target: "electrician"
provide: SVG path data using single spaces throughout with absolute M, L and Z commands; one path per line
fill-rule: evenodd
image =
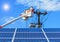
M 34 12 L 34 8 L 32 7 L 29 8 L 31 9 L 26 10 L 20 15 L 22 18 L 22 19 L 26 20 L 30 17 L 32 17 L 32 15 Z

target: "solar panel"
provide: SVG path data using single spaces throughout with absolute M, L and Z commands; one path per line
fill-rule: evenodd
M 22 28 L 14 28 L 16 29 L 12 28 L 11 29 L 7 28 L 3 28 L 5 29 L 0 29 L 0 42 L 48 42 L 46 38 L 44 33 L 42 32 L 41 28 L 36 29 L 38 28 L 24 28 L 26 29 Z M 43 29 L 46 34 L 47 38 L 48 36 L 49 42 L 60 42 L 60 30 L 59 32 L 60 29 L 54 29 L 50 28 L 52 29 L 45 28 L 47 29 Z

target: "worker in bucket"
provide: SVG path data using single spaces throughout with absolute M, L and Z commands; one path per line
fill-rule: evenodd
M 21 15 L 22 19 L 26 20 L 30 17 L 32 17 L 32 15 L 34 12 L 34 8 L 32 7 L 29 9 L 24 11 Z

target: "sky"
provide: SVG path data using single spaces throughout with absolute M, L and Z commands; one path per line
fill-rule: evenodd
M 43 12 L 47 11 L 48 14 L 44 16 L 42 14 L 41 21 L 42 22 L 44 22 L 43 25 L 44 28 L 60 28 L 60 0 L 0 0 L 0 25 L 1 25 L 19 16 L 20 16 L 20 14 L 24 12 L 25 9 L 29 9 L 32 5 L 33 6 L 35 10 L 40 9 L 41 12 Z M 37 23 L 37 17 L 35 13 L 32 18 L 29 18 L 29 19 L 25 21 L 22 19 L 20 19 L 4 27 L 5 28 L 29 28 L 29 24 L 33 22 L 36 23 Z M 46 21 L 44 21 L 45 19 Z M 48 19 L 47 18 L 48 16 Z M 43 18 L 43 19 L 42 20 L 42 18 Z M 33 21 L 32 22 L 32 20 L 33 20 Z M 46 20 L 46 19 L 47 19 L 47 20 Z

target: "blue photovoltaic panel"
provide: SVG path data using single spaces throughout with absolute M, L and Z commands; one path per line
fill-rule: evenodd
M 0 32 L 14 32 L 15 29 L 11 28 L 2 28 L 1 30 L 0 28 Z
M 15 41 L 13 42 L 47 42 L 46 39 L 15 39 Z
M 15 33 L 14 41 L 13 42 L 47 42 L 47 40 L 44 35 L 41 29 L 39 28 L 24 28 L 26 29 L 22 28 L 24 29 L 20 28 L 17 28 L 16 35 Z M 0 29 L 0 42 L 12 42 L 12 41 L 15 31 L 15 29 L 10 28 L 12 29 L 6 28 L 2 29 Z M 60 29 L 58 29 L 48 28 L 50 29 L 46 28 L 44 30 L 50 42 L 60 42 Z
M 7 28 L 3 28 L 1 29 L 0 30 L 0 42 L 11 42 L 15 29 L 10 28 L 12 29 Z
M 47 32 L 60 32 L 60 28 L 44 28 L 44 31 Z
M 43 33 L 16 33 L 16 37 L 20 38 L 18 37 L 22 38 L 21 37 L 33 38 L 40 38 L 38 37 L 43 38 L 44 38 L 44 37 Z M 18 36 L 18 34 L 19 34 L 19 35 Z
M 43 31 L 39 28 L 38 29 L 36 28 L 23 28 L 19 29 L 18 27 L 17 32 L 39 32 Z
M 0 33 L 0 37 L 13 37 L 13 32 L 11 33 L 6 32 L 8 33 Z
M 11 42 L 12 39 L 0 39 L 0 42 Z
M 34 37 L 44 37 L 43 33 L 42 33 L 41 29 L 17 29 L 16 37 L 20 38 L 18 37 L 22 38 L 20 37 L 29 37 L 27 38 Z M 39 34 L 39 32 L 40 32 L 40 33 Z M 18 34 L 19 34 L 19 35 L 18 36 Z
M 49 38 L 55 38 L 53 37 L 58 38 L 60 37 L 60 33 L 46 33 Z

